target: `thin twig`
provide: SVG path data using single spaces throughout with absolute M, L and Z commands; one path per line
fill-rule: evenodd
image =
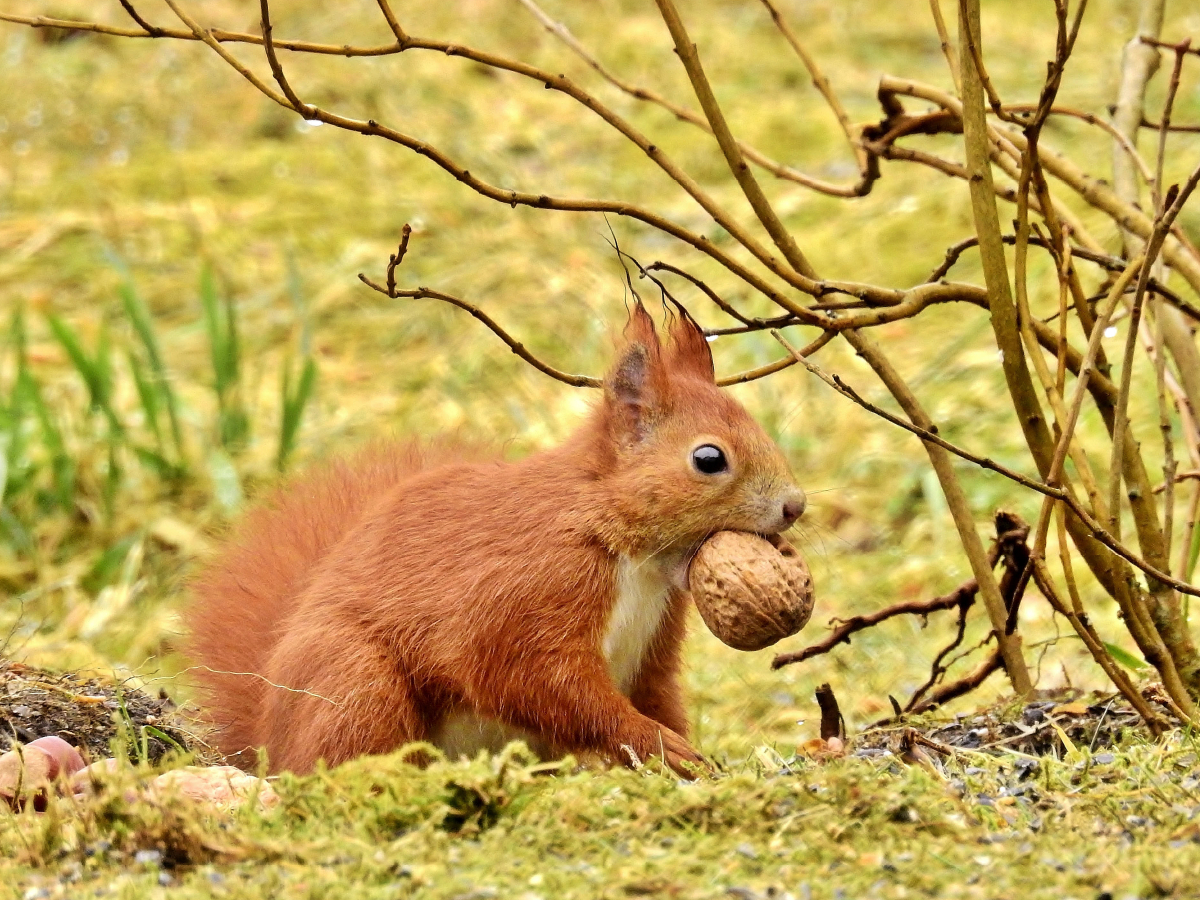
M 795 357 L 790 354 L 781 359 L 754 369 L 717 379 L 717 385 L 721 387 L 745 383 L 763 378 L 790 367 L 796 363 Z M 806 358 L 814 354 L 829 343 L 837 336 L 837 332 L 827 331 L 820 335 L 811 342 L 796 352 Z
M 760 321 L 748 318 L 742 314 L 702 280 L 688 272 L 672 264 L 661 261 L 657 261 L 646 267 L 646 271 L 665 271 L 683 278 L 699 289 L 719 308 L 731 317 L 745 325 L 753 325 Z
M 1133 163 L 1148 185 L 1153 183 L 1154 175 L 1129 138 L 1118 130 L 1112 123 L 1094 114 L 1071 107 L 1055 106 L 1048 111 L 1051 115 L 1075 118 L 1103 130 L 1115 140 Z M 1024 104 L 1009 104 L 1003 108 L 1013 112 L 1027 112 L 1035 110 L 1037 106 Z
M 442 292 L 422 287 L 411 289 L 389 289 L 360 273 L 358 279 L 374 290 L 390 298 L 436 299 L 466 311 L 499 337 L 516 355 L 536 369 L 556 380 L 572 386 L 594 388 L 602 386 L 602 380 L 594 377 L 567 373 L 553 367 L 534 356 L 521 342 L 514 338 L 480 308 L 464 300 Z
M 1159 40 L 1146 35 L 1139 35 L 1137 39 L 1140 43 L 1163 49 L 1177 50 L 1180 45 Z M 1200 56 L 1200 47 L 1185 47 L 1183 52 L 1195 55 Z
M 1164 160 L 1174 102 L 1177 94 L 1184 58 L 1190 44 L 1190 39 L 1186 39 L 1174 48 L 1175 59 L 1168 85 L 1160 124 L 1157 149 L 1155 175 L 1152 184 L 1155 214 L 1161 216 L 1164 210 L 1163 183 Z
M 274 78 L 295 111 L 299 113 L 306 120 L 312 118 L 312 108 L 300 100 L 287 79 L 276 54 L 272 38 L 272 27 L 268 0 L 260 0 L 261 26 L 265 53 Z
M 1001 650 L 997 648 L 971 672 L 955 681 L 941 685 L 936 689 L 920 704 L 907 712 L 917 714 L 942 706 L 954 699 L 965 695 L 977 689 L 993 674 L 1005 668 Z
M 1171 123 L 1166 130 L 1176 133 L 1200 133 L 1200 124 L 1191 124 L 1183 125 Z M 1163 126 L 1161 122 L 1155 122 L 1143 117 L 1139 127 L 1151 129 L 1157 131 L 1162 130 Z
M 431 160 L 477 193 L 500 202 L 546 209 L 607 212 L 638 219 L 685 242 L 718 260 L 735 274 L 794 315 L 816 325 L 823 317 L 809 311 L 703 237 L 637 205 L 611 201 L 560 198 L 502 189 L 484 182 L 432 145 L 371 120 L 363 121 L 342 116 L 310 104 L 305 111 L 307 117 L 350 131 L 383 138 L 406 147 Z M 521 75 L 569 96 L 605 121 L 637 146 L 692 197 L 723 228 L 775 275 L 804 292 L 819 294 L 828 290 L 804 273 L 777 260 L 702 189 L 690 176 L 621 116 L 566 78 L 524 63 L 455 43 L 407 36 L 397 50 L 430 50 L 471 60 L 487 66 Z M 213 31 L 202 28 L 180 10 L 175 0 L 168 4 L 191 29 L 195 38 L 203 41 L 260 91 L 284 108 L 295 108 L 289 99 L 270 88 L 221 47 Z M 870 294 L 877 289 L 866 284 L 860 288 Z M 275 47 L 286 46 L 283 41 L 272 41 Z M 262 43 L 262 37 L 255 37 L 250 43 Z
M 961 77 L 956 52 L 951 42 L 945 22 L 940 7 L 940 0 L 929 0 L 930 9 L 939 38 L 940 47 L 949 69 L 956 93 L 961 97 Z
M 406 222 L 402 228 L 400 241 L 396 253 L 389 256 L 389 261 L 386 272 L 386 278 L 387 292 L 390 297 L 395 296 L 396 288 L 395 270 L 401 265 L 407 253 L 412 231 L 411 226 Z
M 940 281 L 958 262 L 965 251 L 978 246 L 978 237 L 970 236 L 948 247 L 944 260 L 925 278 L 925 283 Z M 1148 283 L 1148 289 L 1161 296 L 1174 307 L 1194 321 L 1200 324 L 1200 308 L 1167 287 L 1159 280 L 1152 277 Z M 1128 260 L 1097 252 L 1072 244 L 1070 255 L 1095 264 L 1108 272 L 1119 273 L 1128 266 Z M 1033 234 L 1027 239 L 1030 245 L 1042 247 L 1054 253 L 1055 245 L 1042 236 Z M 1016 245 L 1016 235 L 1005 235 L 1001 238 L 1006 245 Z M 812 308 L 821 308 L 819 303 Z
M 674 42 L 676 51 L 685 69 L 701 107 L 731 171 L 759 220 L 794 271 L 806 279 L 817 280 L 816 273 L 774 210 L 745 161 L 704 72 L 695 44 L 691 41 L 673 0 L 654 0 Z
M 148 36 L 153 37 L 161 37 L 163 33 L 161 29 L 153 25 L 143 18 L 129 0 L 119 0 L 122 6 L 130 17 L 143 29 Z
M 1008 635 L 1003 631 L 1006 614 L 1003 600 L 978 534 L 971 507 L 949 453 L 935 443 L 926 441 L 924 447 L 940 486 L 972 572 L 979 584 L 981 597 L 989 619 L 996 634 L 1005 669 L 1015 694 L 1023 696 L 1033 690 L 1029 672 L 1021 651 L 1021 643 L 1018 635 Z M 936 427 L 918 399 L 874 340 L 860 330 L 850 330 L 843 333 L 847 341 L 883 382 L 913 425 L 927 431 Z
M 670 112 L 679 119 L 711 133 L 711 127 L 702 114 L 673 102 L 658 92 L 646 87 L 632 83 L 618 76 L 596 58 L 571 32 L 563 23 L 553 19 L 532 0 L 519 0 L 547 31 L 557 38 L 606 81 L 635 99 L 654 104 Z M 737 142 L 745 158 L 781 179 L 790 181 L 827 195 L 841 197 L 858 197 L 869 193 L 873 182 L 878 176 L 877 169 L 870 180 L 864 177 L 853 185 L 843 186 L 817 179 L 770 157 L 742 140 Z
M 1176 578 L 1145 560 L 1116 539 L 1071 494 L 1025 476 L 988 458 L 979 456 L 945 440 L 936 431 L 914 425 L 865 400 L 836 375 L 831 376 L 801 357 L 796 362 L 841 394 L 870 412 L 932 444 L 940 447 L 987 470 L 996 472 L 1025 487 L 1063 502 L 1081 522 L 1091 536 L 1118 556 L 1152 577 L 1186 594 L 1200 597 L 1200 588 Z M 795 357 L 800 353 L 778 331 L 771 331 L 772 335 Z
M 861 147 L 857 130 L 852 124 L 848 114 L 826 76 L 810 53 L 805 48 L 794 31 L 771 0 L 760 0 L 768 12 L 774 24 L 799 58 L 811 77 L 814 86 L 822 96 L 837 120 L 843 134 L 853 150 L 860 171 L 860 195 L 865 194 L 879 174 L 877 165 L 872 166 L 872 159 Z
M 1103 212 L 1126 229 L 1145 240 L 1154 228 L 1153 219 L 1132 203 L 1123 199 L 1105 182 L 1086 173 L 1061 154 L 1042 147 L 1038 150 L 1045 170 L 1077 193 L 1085 202 Z M 937 88 L 913 80 L 884 75 L 880 81 L 879 93 L 882 101 L 885 97 L 911 96 L 934 103 L 961 118 L 963 104 L 956 98 Z M 1200 293 L 1200 258 L 1177 239 L 1165 241 L 1162 252 L 1165 259 L 1196 291 Z M 996 124 L 989 131 L 990 138 L 997 142 L 1007 142 L 1015 159 L 1027 148 L 1024 135 Z M 1080 230 L 1072 223 L 1072 230 L 1078 237 Z M 953 127 L 946 127 L 947 133 L 953 133 Z M 1067 211 L 1059 209 L 1060 216 Z
M 772 662 L 771 669 L 777 669 L 825 654 L 841 644 L 851 644 L 851 636 L 897 616 L 910 615 L 925 617 L 935 612 L 957 608 L 964 609 L 969 607 L 974 601 L 978 591 L 978 583 L 972 578 L 946 595 L 929 599 L 905 601 L 891 605 L 868 614 L 832 620 L 830 625 L 835 625 L 829 635 L 820 641 L 801 650 L 777 655 Z
M 1122 466 L 1134 350 L 1136 345 L 1137 331 L 1150 272 L 1174 221 L 1200 180 L 1200 165 L 1198 165 L 1181 189 L 1169 191 L 1163 200 L 1164 208 L 1157 217 L 1145 249 L 1145 262 L 1140 271 L 1130 316 L 1129 333 L 1122 364 L 1120 388 L 1116 405 L 1109 482 L 1110 493 L 1109 530 L 1119 539 L 1120 532 L 1118 512 L 1119 508 Z

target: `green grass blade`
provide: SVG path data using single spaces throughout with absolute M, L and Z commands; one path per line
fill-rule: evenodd
M 136 292 L 131 282 L 127 280 L 119 287 L 123 307 L 147 357 L 153 378 L 151 382 L 160 395 L 167 413 L 176 452 L 181 467 L 186 468 L 187 457 L 178 408 L 178 400 L 173 388 L 161 355 L 148 308 Z
M 66 323 L 54 314 L 48 314 L 47 319 L 50 330 L 67 353 L 69 358 L 79 373 L 88 389 L 92 408 L 99 409 L 106 393 L 106 387 L 92 360 L 88 357 L 76 332 Z
M 112 387 L 111 368 L 107 363 L 108 347 L 106 329 L 102 330 L 95 359 L 88 356 L 76 331 L 64 321 L 54 314 L 48 314 L 47 319 L 51 332 L 63 348 L 84 382 L 89 392 L 90 410 L 102 412 L 115 432 L 120 433 L 125 430 L 111 404 Z
M 24 369 L 18 374 L 19 388 L 39 422 L 45 446 L 50 458 L 53 481 L 53 491 L 56 502 L 64 510 L 71 510 L 73 506 L 75 482 L 75 462 L 68 453 L 61 433 L 42 395 L 39 383 L 28 369 Z
M 18 307 L 13 316 L 12 331 L 16 355 L 16 377 L 14 385 L 11 406 L 21 417 L 25 409 L 31 410 L 39 424 L 45 447 L 50 458 L 53 483 L 52 495 L 57 504 L 65 510 L 70 510 L 73 505 L 75 478 L 74 462 L 67 453 L 61 433 L 42 396 L 40 387 L 28 364 L 27 339 L 22 308 Z M 25 448 L 23 442 L 18 450 L 23 457 Z M 32 477 L 33 469 L 32 464 L 29 471 Z
M 160 422 L 160 414 L 159 395 L 151 382 L 141 362 L 136 354 L 129 353 L 127 358 L 146 421 L 154 435 L 156 444 L 161 455 L 163 448 L 163 437 Z
M 165 481 L 178 481 L 186 474 L 184 470 L 163 455 L 147 447 L 135 445 L 132 449 L 134 453 L 144 466 L 152 471 Z
M 249 433 L 249 418 L 240 397 L 240 359 L 235 305 L 228 295 L 222 301 L 219 297 L 212 269 L 206 265 L 201 271 L 200 294 L 206 332 L 209 340 L 211 361 L 214 375 L 214 388 L 218 403 L 218 434 L 220 445 L 228 450 L 237 450 L 244 446 Z
M 27 528 L 5 504 L 0 503 L 0 525 L 7 537 L 8 542 L 19 555 L 29 558 L 35 558 L 37 549 L 33 539 Z M 0 645 L 0 651 L 5 649 Z
M 222 345 L 218 303 L 215 284 L 210 267 L 206 263 L 201 271 L 199 292 L 204 319 L 205 330 L 209 341 L 213 368 L 216 378 L 216 383 L 219 391 L 222 383 Z
M 107 523 L 111 524 L 117 509 L 117 497 L 123 478 L 124 472 L 121 464 L 119 451 L 122 440 L 121 434 L 115 431 L 110 431 L 108 443 L 107 463 L 102 496 Z
M 1128 669 L 1135 671 L 1143 670 L 1147 668 L 1147 664 L 1132 654 L 1117 645 L 1107 642 L 1103 642 L 1104 647 L 1116 662 Z
M 245 445 L 248 439 L 250 430 L 250 420 L 242 398 L 240 346 L 236 306 L 231 296 L 226 295 L 224 302 L 226 333 L 225 343 L 228 391 L 226 421 L 222 436 L 224 445 L 232 449 L 239 449 Z
M 1187 565 L 1184 580 L 1192 582 L 1198 559 L 1200 559 L 1200 528 L 1194 528 L 1191 537 L 1191 542 L 1189 548 Z
M 120 575 L 124 563 L 130 551 L 140 535 L 135 532 L 121 539 L 103 551 L 80 581 L 81 586 L 90 593 L 95 594 L 106 586 L 115 582 Z
M 25 423 L 27 405 L 22 388 L 22 379 L 28 368 L 27 348 L 22 307 L 18 306 L 12 315 L 10 331 L 16 375 L 5 416 L 7 437 L 6 452 L 7 473 L 5 494 L 0 495 L 0 500 L 20 493 L 31 480 L 33 467 L 26 453 L 27 445 Z
M 282 386 L 283 399 L 279 446 L 276 463 L 279 471 L 285 470 L 290 456 L 294 448 L 300 424 L 314 387 L 317 372 L 315 362 L 311 357 L 306 357 L 300 377 L 296 385 L 295 392 L 291 392 L 290 366 L 285 362 Z
M 165 732 L 152 725 L 142 726 L 143 733 L 160 741 L 166 744 L 173 750 L 180 753 L 187 753 L 186 748 Z
M 314 389 L 317 372 L 311 350 L 312 342 L 312 326 L 308 300 L 304 290 L 294 253 L 289 249 L 286 255 L 288 291 L 291 297 L 295 313 L 300 324 L 299 352 L 302 360 L 300 376 L 293 386 L 292 360 L 289 356 L 284 362 L 281 380 L 281 417 L 279 441 L 276 463 L 278 471 L 284 471 L 294 448 L 304 413 Z
M 301 326 L 300 343 L 299 347 L 301 356 L 306 358 L 311 355 L 312 327 L 308 298 L 303 289 L 303 284 L 293 251 L 289 249 L 286 255 L 288 282 L 288 290 L 292 300 L 295 314 Z

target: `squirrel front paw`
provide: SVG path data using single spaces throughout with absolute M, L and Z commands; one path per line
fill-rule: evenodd
M 621 761 L 631 768 L 639 768 L 653 758 L 661 759 L 675 773 L 692 781 L 715 770 L 712 764 L 689 744 L 687 740 L 672 730 L 658 723 L 654 723 L 650 733 L 635 744 L 627 743 L 621 745 Z

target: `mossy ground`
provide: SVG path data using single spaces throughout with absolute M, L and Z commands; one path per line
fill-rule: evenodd
M 975 757 L 950 765 L 945 776 L 890 760 L 844 760 L 820 765 L 761 751 L 719 779 L 690 784 L 652 773 L 555 771 L 531 766 L 511 749 L 505 757 L 417 770 L 392 758 L 359 760 L 330 773 L 280 779 L 281 806 L 266 814 L 249 807 L 230 820 L 202 819 L 187 804 L 126 803 L 119 787 L 76 810 L 10 819 L 0 838 L 17 859 L 20 888 L 8 883 L 13 896 L 28 896 L 327 897 L 532 898 L 707 897 L 1011 897 L 1194 896 L 1200 845 L 1197 841 L 1197 757 L 1194 743 L 1176 741 L 1164 746 L 1131 746 L 1103 764 L 1074 759 L 1019 766 L 1020 757 Z
M 0 635 L 4 654 L 36 664 L 130 676 L 187 700 L 186 664 L 174 651 L 185 576 L 247 500 L 275 478 L 282 369 L 310 347 L 320 375 L 297 442 L 297 466 L 380 436 L 456 431 L 520 455 L 563 438 L 590 398 L 531 371 L 467 316 L 429 301 L 387 301 L 360 285 L 358 271 L 379 277 L 406 221 L 415 233 L 399 282 L 455 292 L 485 307 L 537 353 L 568 370 L 599 373 L 624 314 L 621 271 L 605 241 L 610 223 L 627 252 L 688 266 L 757 314 L 769 312 L 701 258 L 631 221 L 503 207 L 475 196 L 424 160 L 390 145 L 289 119 L 200 45 L 87 37 L 48 43 L 37 31 L 0 24 L 0 314 L 24 309 L 28 361 L 51 425 L 15 410 L 16 342 L 10 331 L 0 346 L 0 391 L 7 487 L 0 525 Z M 1045 763 L 1034 779 L 1038 797 L 1001 795 L 1015 776 L 1014 759 L 961 758 L 943 779 L 890 761 L 794 762 L 795 747 L 816 733 L 815 685 L 831 681 L 855 730 L 926 679 L 928 662 L 951 628 L 897 621 L 806 665 L 770 672 L 769 653 L 736 654 L 699 629 L 690 644 L 688 684 L 697 743 L 733 774 L 691 786 L 652 773 L 533 773 L 495 760 L 417 770 L 377 759 L 281 784 L 282 808 L 223 823 L 120 798 L 47 817 L 0 818 L 5 893 L 236 896 L 718 896 L 730 890 L 794 896 L 1188 896 L 1197 866 L 1195 747 L 1184 736 L 1154 747 L 1131 735 L 1108 766 L 1087 768 L 1085 755 Z M 920 445 L 793 370 L 734 390 L 783 446 L 814 502 L 801 536 L 819 591 L 814 624 L 904 598 L 943 594 L 969 575 Z M 637 200 L 719 240 L 728 240 L 646 159 L 562 96 L 442 55 L 411 52 L 398 59 L 287 59 L 296 86 L 313 101 L 420 135 L 490 180 L 528 190 Z M 964 184 L 894 162 L 869 197 L 841 202 L 776 181 L 766 187 L 817 269 L 832 276 L 904 287 L 921 280 L 972 227 Z M 851 157 L 814 89 L 757 4 L 706 3 L 684 10 L 735 129 L 767 152 L 828 179 L 853 179 Z M 942 308 L 879 333 L 947 436 L 1029 471 L 984 313 Z M 874 89 L 882 72 L 949 84 L 925 5 L 815 2 L 783 5 L 859 122 L 880 117 Z M 519 56 L 578 77 L 646 132 L 746 221 L 749 217 L 709 138 L 598 83 L 513 2 L 398 3 L 407 28 Z M 127 358 L 142 352 L 120 299 L 123 284 L 145 299 L 180 410 L 184 475 L 166 481 L 112 434 L 48 322 L 50 313 L 69 323 L 91 354 L 110 335 L 114 409 L 136 440 L 152 438 Z M 683 100 L 691 95 L 651 6 L 608 0 L 549 8 L 612 67 Z M 1005 98 L 1032 100 L 1052 44 L 1047 3 L 985 3 L 988 63 Z M 1135 24 L 1130 3 L 1093 0 L 1064 87 L 1063 102 L 1100 113 L 1114 96 L 1119 50 Z M 242 351 L 237 390 L 252 426 L 245 442 L 223 444 L 199 285 L 205 265 L 236 307 Z M 293 0 L 274 5 L 278 35 L 373 44 L 388 38 L 373 4 Z M 1090 659 L 1036 596 L 1023 604 L 1022 627 L 1043 687 L 1101 684 Z M 1039 499 L 966 465 L 960 470 L 982 529 L 1000 504 L 1033 519 Z M 1079 122 L 1053 120 L 1044 138 L 1104 177 L 1109 142 Z M 781 353 L 767 336 L 716 341 L 722 374 L 763 363 Z M 872 399 L 887 402 L 868 371 L 837 341 L 817 358 Z M 11 2 L 6 11 L 122 20 L 118 4 Z M 258 4 L 221 0 L 193 6 L 206 23 L 255 30 Z M 1108 641 L 1129 646 L 1098 588 L 1082 586 Z M 1187 69 L 1175 119 L 1200 122 L 1197 67 Z M 1200 32 L 1200 14 L 1173 3 L 1166 31 L 1173 39 Z M 1054 305 L 1051 269 L 1035 255 L 1032 288 L 1038 310 Z M 163 887 L 157 864 L 135 858 L 159 844 L 182 863 Z M 446 829 L 453 807 L 474 796 L 484 811 L 457 833 Z M 1134 423 L 1151 458 L 1157 438 L 1152 401 Z M 1181 137 L 1167 175 L 1189 168 L 1200 140 Z M 678 292 L 706 325 L 728 324 L 696 294 Z M 1103 240 L 1116 241 L 1112 225 L 1075 206 Z M 979 281 L 976 258 L 966 254 L 955 276 Z M 995 678 L 966 707 L 1004 693 Z M 960 151 L 948 137 L 927 146 L 954 158 Z M 265 72 L 257 49 L 238 48 L 238 56 Z

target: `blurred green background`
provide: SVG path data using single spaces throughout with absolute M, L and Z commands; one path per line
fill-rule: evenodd
M 185 662 L 174 652 L 187 576 L 243 506 L 279 476 L 281 449 L 293 469 L 380 437 L 454 432 L 494 442 L 514 457 L 555 443 L 572 430 L 592 397 L 533 372 L 469 316 L 431 301 L 388 300 L 358 283 L 360 271 L 380 280 L 404 222 L 413 225 L 412 244 L 397 281 L 453 293 L 479 304 L 543 358 L 565 370 L 601 375 L 624 314 L 623 272 L 607 242 L 608 228 L 644 264 L 661 258 L 694 271 L 755 315 L 772 310 L 695 252 L 631 220 L 511 208 L 478 197 L 424 159 L 386 142 L 309 124 L 273 105 L 201 44 L 66 33 L 0 24 L 0 422 L 4 495 L 0 518 L 0 653 L 36 664 L 129 672 L 186 700 Z M 812 623 L 788 650 L 821 636 L 827 619 L 950 590 L 970 575 L 921 445 L 794 369 L 732 391 L 781 443 L 812 502 L 796 536 L 814 571 L 819 603 Z M 523 190 L 636 201 L 728 245 L 728 236 L 637 150 L 572 101 L 537 84 L 436 53 L 411 51 L 399 56 L 347 59 L 283 54 L 301 97 L 346 115 L 375 119 L 435 144 L 485 180 Z M 815 685 L 831 681 L 854 728 L 879 717 L 926 678 L 930 658 L 952 633 L 950 621 L 895 621 L 820 659 L 772 673 L 769 652 L 739 654 L 695 626 L 688 677 L 698 742 L 704 752 L 741 757 L 762 742 L 789 748 L 816 733 Z M 871 195 L 847 202 L 764 177 L 769 197 L 823 276 L 903 287 L 919 282 L 972 227 L 965 184 L 908 164 L 887 162 Z M 853 182 L 856 171 L 833 118 L 761 6 L 746 1 L 691 4 L 683 12 L 736 133 L 769 154 L 827 180 Z M 984 312 L 946 306 L 876 331 L 947 437 L 1030 473 Z M 605 85 L 514 1 L 397 3 L 403 24 L 412 34 L 458 41 L 571 74 L 636 124 L 746 223 L 752 220 L 711 137 Z M 876 84 L 884 72 L 951 86 L 925 2 L 780 2 L 857 122 L 879 119 Z M 546 7 L 617 73 L 696 105 L 652 4 L 600 0 Z M 1053 43 L 1051 4 L 1026 0 L 984 3 L 989 70 L 1007 102 L 1033 102 Z M 1114 96 L 1120 49 L 1134 29 L 1135 3 L 1093 0 L 1060 101 L 1102 115 Z M 381 45 L 391 39 L 374 3 L 275 2 L 276 37 Z M 1033 595 L 1021 611 L 1026 643 L 1042 687 L 1102 684 L 1084 649 Z M 982 530 L 1001 505 L 1034 519 L 1039 498 L 965 464 L 959 468 Z M 1052 119 L 1042 138 L 1100 177 L 1109 177 L 1110 146 L 1103 134 L 1077 121 Z M 721 375 L 778 358 L 769 335 L 724 337 L 712 345 Z M 13 2 L 4 10 L 128 24 L 116 2 Z M 869 371 L 837 340 L 815 358 L 872 400 L 891 405 Z M 258 3 L 215 0 L 188 6 L 205 25 L 257 32 Z M 1190 66 L 1178 94 L 1176 121 L 1200 122 L 1200 67 Z M 1158 453 L 1153 390 L 1141 390 L 1135 416 L 1152 467 Z M 1034 308 L 1047 315 L 1057 295 L 1046 259 L 1032 256 Z M 1174 38 L 1200 32 L 1200 10 L 1175 2 L 1164 33 Z M 1176 178 L 1195 163 L 1200 135 L 1175 138 L 1167 174 Z M 1130 645 L 1097 588 L 1085 584 L 1107 640 Z M 732 323 L 682 283 L 676 292 L 706 326 Z M 1059 191 L 1115 253 L 1115 230 Z M 267 78 L 261 49 L 233 45 L 237 57 Z M 919 145 L 959 160 L 957 140 L 918 138 Z M 979 282 L 977 257 L 966 253 L 953 277 Z M 164 5 L 142 4 L 157 23 L 179 25 Z M 969 705 L 1004 691 L 998 676 Z M 1189 211 L 1182 224 L 1197 239 L 1200 211 Z M 1151 88 L 1150 109 L 1162 101 L 1163 75 Z M 977 621 L 966 647 L 986 633 Z

